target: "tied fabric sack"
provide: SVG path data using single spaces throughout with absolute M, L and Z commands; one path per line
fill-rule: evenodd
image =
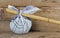
M 36 11 L 41 10 L 39 8 L 32 6 L 28 6 L 23 9 L 24 10 L 19 10 L 13 6 L 9 5 L 8 4 L 8 8 L 12 10 L 14 10 L 18 12 L 17 16 L 12 19 L 10 23 L 10 27 L 11 31 L 17 34 L 21 34 L 28 33 L 31 28 L 32 25 L 32 21 L 28 19 L 28 18 L 21 15 L 22 13 L 31 14 L 35 13 Z

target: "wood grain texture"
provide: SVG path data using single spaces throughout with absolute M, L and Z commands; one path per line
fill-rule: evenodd
M 7 21 L 0 21 L 0 31 L 2 32 L 6 31 L 10 31 L 10 28 L 9 23 L 11 22 Z
M 4 11 L 3 8 L 0 8 L 0 21 L 4 15 Z
M 0 0 L 0 7 L 7 7 L 9 5 L 20 6 L 25 6 L 30 4 L 30 1 L 28 0 L 29 1 L 25 0 Z
M 0 7 L 7 7 L 9 5 L 19 6 L 23 6 L 32 5 L 40 7 L 41 6 L 60 6 L 60 0 L 7 0 L 3 1 L 5 0 L 0 0 Z
M 54 32 L 30 32 L 26 34 L 18 35 L 11 32 L 0 32 L 1 33 L 0 36 L 2 38 L 60 38 L 60 33 Z
M 40 7 L 41 6 L 59 6 L 60 4 L 59 5 L 60 0 L 32 0 L 32 4 L 31 2 L 32 5 Z

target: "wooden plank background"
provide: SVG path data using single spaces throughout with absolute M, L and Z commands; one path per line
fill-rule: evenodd
M 0 34 L 0 37 L 3 38 L 60 38 L 60 33 L 54 32 L 30 32 L 26 34 L 22 35 L 18 35 L 11 32 L 4 32 Z
M 0 5 L 1 9 L 0 14 L 1 18 L 0 16 L 0 22 L 1 20 L 4 21 L 2 20 L 7 21 L 7 26 L 6 24 L 7 28 L 8 32 L 9 30 L 8 26 L 9 28 L 9 23 L 11 19 L 16 15 L 8 13 L 5 11 L 5 7 L 6 8 L 8 4 L 13 5 L 19 8 L 23 8 L 28 5 L 33 5 L 39 7 L 41 10 L 42 8 L 42 11 L 38 11 L 38 12 L 34 14 L 39 16 L 51 18 L 56 20 L 60 20 L 60 0 L 4 0 L 6 1 L 0 0 Z M 34 22 L 33 23 L 32 29 L 43 31 L 46 32 L 44 31 L 53 32 L 58 32 L 59 31 L 60 33 L 60 25 L 50 23 L 42 21 L 38 21 L 33 19 L 30 19 Z M 2 26 L 1 29 L 1 30 L 4 29 L 4 28 L 5 24 L 6 23 L 2 22 L 1 23 L 1 27 Z M 3 26 L 2 24 L 4 24 Z M 3 9 L 3 7 L 4 7 L 4 8 Z M 9 22 L 8 23 L 8 21 L 9 21 Z
M 3 1 L 5 0 L 0 0 L 0 7 L 7 7 L 9 5 L 19 6 L 23 6 L 32 5 L 40 7 L 41 6 L 60 6 L 60 0 L 7 0 Z

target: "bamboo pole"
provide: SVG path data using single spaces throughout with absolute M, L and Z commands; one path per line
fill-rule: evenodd
M 51 23 L 60 24 L 60 21 L 59 21 L 52 19 L 47 18 L 43 17 L 30 14 L 26 14 L 22 13 L 22 16 L 24 16 L 34 19 L 44 21 Z M 7 8 L 6 7 L 6 11 L 13 14 L 17 14 L 17 11 L 11 10 Z

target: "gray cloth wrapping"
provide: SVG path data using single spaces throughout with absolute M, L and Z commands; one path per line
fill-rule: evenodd
M 30 29 L 32 25 L 32 22 L 28 19 L 25 17 L 20 16 L 18 12 L 18 16 L 13 19 L 10 23 L 10 27 L 13 32 L 19 34 L 27 33 Z M 20 14 L 22 12 L 20 9 Z
M 12 21 L 11 19 L 10 26 L 11 31 L 17 34 L 21 34 L 28 33 L 31 28 L 32 24 L 32 21 L 27 18 L 28 17 L 24 17 L 20 14 L 23 13 L 32 14 L 41 9 L 38 8 L 33 6 L 28 6 L 23 9 L 24 10 L 19 10 L 13 6 L 10 6 L 9 4 L 8 8 L 12 10 L 16 10 L 18 13 L 18 14 Z

